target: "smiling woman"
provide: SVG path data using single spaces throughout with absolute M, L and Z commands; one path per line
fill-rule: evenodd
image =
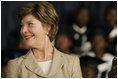
M 32 47 L 30 48 L 35 47 L 43 44 L 40 44 L 44 42 L 42 41 L 45 41 L 46 36 L 47 37 L 46 33 L 48 33 L 50 29 L 50 26 L 49 28 L 47 24 L 47 27 L 43 25 L 42 27 L 42 23 L 38 20 L 31 14 L 29 14 L 27 15 L 23 18 L 21 24 L 22 22 L 21 33 L 21 34 L 24 39 L 25 41 L 26 39 L 26 43 L 30 45 L 28 46 Z M 38 41 L 39 40 L 41 41 Z
M 58 16 L 52 4 L 48 2 L 32 2 L 25 5 L 19 10 L 18 14 L 18 18 L 21 23 L 22 27 L 21 28 L 21 34 L 24 39 L 24 40 L 29 47 L 31 48 L 26 55 L 20 57 L 9 61 L 7 68 L 7 77 L 10 78 L 34 78 L 43 77 L 47 78 L 51 77 L 56 78 L 78 78 L 82 77 L 79 61 L 78 57 L 65 54 L 59 51 L 54 47 L 53 47 L 51 43 L 53 40 L 57 32 L 58 28 Z

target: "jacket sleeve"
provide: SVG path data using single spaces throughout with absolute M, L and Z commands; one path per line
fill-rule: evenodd
M 12 60 L 11 59 L 8 63 L 7 67 L 7 71 L 6 74 L 7 78 L 18 78 L 18 73 L 17 75 L 18 71 L 17 66 L 17 62 L 16 62 Z
M 70 77 L 75 78 L 82 78 L 82 76 L 80 64 L 79 57 L 77 56 L 75 56 L 72 69 L 72 76 Z

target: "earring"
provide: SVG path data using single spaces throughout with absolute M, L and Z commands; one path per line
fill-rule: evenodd
M 50 34 L 48 33 L 47 31 L 46 35 Z

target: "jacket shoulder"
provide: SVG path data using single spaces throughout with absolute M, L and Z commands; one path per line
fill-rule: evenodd
M 17 58 L 16 58 L 9 61 L 9 63 L 15 63 L 13 64 L 17 63 L 17 64 L 21 62 L 22 62 L 24 56 L 22 56 Z
M 71 55 L 64 53 L 61 52 L 62 57 L 63 57 L 65 62 L 73 64 L 72 63 L 76 60 L 74 59 L 79 59 L 79 57 L 75 55 Z
M 18 57 L 20 58 L 16 58 L 9 61 L 7 65 L 7 70 L 6 74 L 7 78 L 18 78 L 19 69 L 20 65 L 23 60 L 23 57 Z
M 7 63 L 7 68 L 14 69 L 18 69 L 23 60 L 23 56 L 13 59 L 9 60 L 8 65 Z

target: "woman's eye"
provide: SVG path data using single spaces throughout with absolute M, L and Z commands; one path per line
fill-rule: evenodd
M 32 26 L 33 23 L 28 23 L 28 26 Z

